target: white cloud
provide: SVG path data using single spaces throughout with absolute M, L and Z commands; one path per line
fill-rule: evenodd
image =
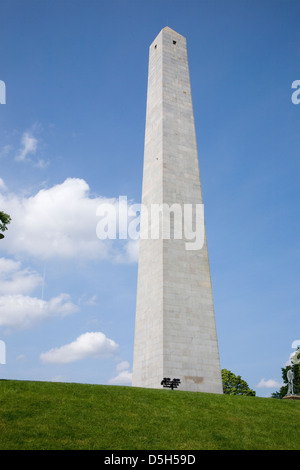
M 68 363 L 73 362 L 90 357 L 107 357 L 116 353 L 118 349 L 118 345 L 112 340 L 106 337 L 104 333 L 100 332 L 88 332 L 78 337 L 75 341 L 57 348 L 54 348 L 40 355 L 40 359 L 45 363 Z
M 282 385 L 282 384 L 275 380 L 271 379 L 266 380 L 265 378 L 262 378 L 258 384 L 257 383 L 257 388 L 274 388 L 281 387 Z
M 0 158 L 6 156 L 11 152 L 12 148 L 12 146 L 10 145 L 5 145 L 0 151 Z
M 85 301 L 85 305 L 87 305 L 92 306 L 97 304 L 97 295 L 94 295 Z
M 11 259 L 3 258 L 4 257 L 0 258 L 0 275 L 2 275 L 3 276 L 15 271 L 20 268 L 21 264 L 20 262 L 15 261 Z
M 78 311 L 78 307 L 70 301 L 70 296 L 66 294 L 62 294 L 47 301 L 41 299 L 20 294 L 15 294 L 13 295 L 6 295 L 0 296 L 0 326 L 4 326 L 21 329 L 26 329 L 31 327 L 38 322 L 43 321 L 53 316 L 65 316 Z
M 130 365 L 128 361 L 122 361 L 122 362 L 118 364 L 116 368 L 117 372 L 119 372 L 123 371 L 127 369 L 129 369 Z
M 37 152 L 39 142 L 37 138 L 33 136 L 32 132 L 24 132 L 21 139 L 21 145 L 18 152 L 15 156 L 15 160 L 21 162 L 31 163 L 33 165 L 38 168 L 44 169 L 48 166 L 49 162 L 39 158 L 32 158 Z M 4 155 L 8 154 L 11 149 L 11 146 L 5 146 L 2 151 Z M 38 126 L 34 126 L 35 129 Z
M 0 260 L 0 326 L 22 329 L 26 329 L 34 325 L 38 322 L 42 321 L 54 316 L 63 316 L 74 313 L 80 309 L 72 302 L 69 295 L 63 293 L 49 300 L 45 300 L 29 295 L 35 291 L 37 287 L 41 287 L 43 282 L 42 276 L 30 268 L 22 268 L 21 263 L 12 259 L 2 257 Z
M 18 361 L 23 362 L 27 362 L 27 358 L 26 355 L 22 354 L 21 354 L 17 356 L 16 359 Z
M 39 286 L 42 284 L 42 277 L 37 273 L 29 268 L 21 269 L 21 263 L 7 258 L 2 257 L 0 260 L 0 294 L 28 294 L 32 292 Z
M 36 153 L 38 141 L 35 137 L 28 132 L 24 132 L 21 139 L 21 147 L 18 153 L 15 158 L 18 161 L 26 161 L 28 156 Z
M 42 258 L 60 257 L 71 258 L 110 259 L 117 262 L 132 262 L 136 260 L 136 243 L 131 243 L 131 240 L 100 240 L 96 234 L 97 223 L 100 219 L 95 215 L 100 204 L 108 203 L 118 207 L 118 198 L 109 199 L 91 196 L 88 184 L 83 179 L 69 178 L 62 183 L 46 189 L 42 189 L 34 195 L 29 197 L 6 193 L 0 193 L 0 207 L 5 207 L 5 211 L 10 214 L 12 220 L 6 237 L 1 242 L 1 247 L 9 253 L 24 253 Z M 120 210 L 125 210 L 125 206 L 121 206 Z
M 127 259 L 131 262 L 138 262 L 139 254 L 139 240 L 129 240 L 126 247 L 126 252 L 127 256 L 126 259 Z
M 5 191 L 7 190 L 7 188 L 2 178 L 0 178 L 0 190 Z
M 129 362 L 125 361 L 124 361 L 120 363 L 119 363 L 116 368 L 117 375 L 111 379 L 109 380 L 109 384 L 112 385 L 131 385 L 132 381 L 132 372 L 129 371 L 130 366 Z

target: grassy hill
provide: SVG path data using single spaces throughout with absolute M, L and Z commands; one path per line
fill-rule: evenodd
M 270 399 L 255 397 L 244 397 L 165 390 L 156 390 L 127 387 L 61 383 L 14 381 L 0 380 L 0 449 L 93 449 L 116 450 L 163 450 L 232 449 L 236 450 L 257 449 L 300 449 L 300 401 Z

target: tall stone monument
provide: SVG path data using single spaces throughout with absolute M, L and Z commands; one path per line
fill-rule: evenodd
M 188 205 L 203 204 L 201 189 L 186 43 L 186 38 L 166 26 L 158 35 L 149 48 L 149 64 L 142 197 L 142 203 L 135 331 L 133 374 L 132 385 L 138 387 L 162 388 L 161 383 L 164 377 L 181 379 L 179 390 L 222 393 L 222 384 L 207 245 L 205 235 L 203 248 L 199 249 L 187 249 L 186 238 L 142 236 L 147 229 L 143 209 L 149 214 L 152 206 L 165 204 L 170 208 L 173 204 Z M 174 230 L 174 221 L 171 216 L 171 231 Z

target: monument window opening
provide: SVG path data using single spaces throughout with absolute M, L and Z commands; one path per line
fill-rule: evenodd
M 173 42 L 174 46 L 176 43 L 176 41 L 174 39 Z
M 157 45 L 154 46 L 156 50 L 157 46 Z

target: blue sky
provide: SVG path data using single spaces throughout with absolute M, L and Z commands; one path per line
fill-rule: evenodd
M 130 384 L 133 350 L 137 268 L 137 243 L 124 240 L 106 243 L 96 237 L 96 209 L 101 202 L 126 195 L 129 201 L 140 203 L 141 196 L 148 62 L 148 47 L 163 27 L 169 26 L 187 38 L 193 101 L 220 355 L 221 367 L 241 375 L 260 396 L 268 396 L 281 385 L 281 372 L 300 337 L 299 307 L 300 303 L 300 189 L 300 106 L 292 103 L 292 82 L 300 79 L 300 34 L 299 25 L 300 5 L 298 1 L 196 0 L 1 0 L 0 79 L 6 84 L 6 104 L 0 104 L 0 210 L 9 212 L 13 219 L 5 238 L 0 243 L 0 338 L 6 344 L 6 364 L 0 365 L 0 377 L 27 380 L 54 380 L 103 384 Z

